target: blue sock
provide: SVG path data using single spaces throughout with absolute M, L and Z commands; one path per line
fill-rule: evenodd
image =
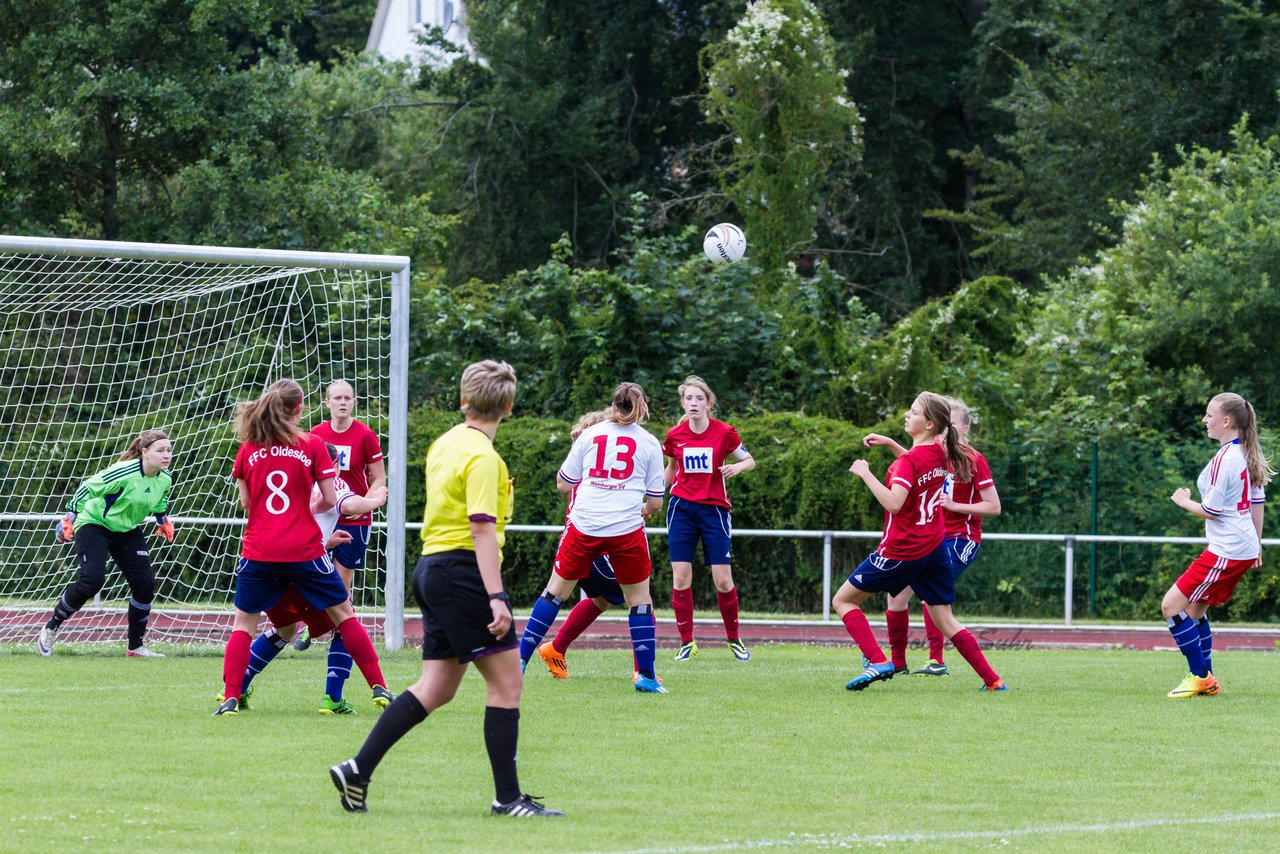
M 348 652 L 339 634 L 335 632 L 329 644 L 325 693 L 335 702 L 342 699 L 344 685 L 350 675 L 353 664 L 352 656 Z
M 636 667 L 640 674 L 650 679 L 655 678 L 654 667 L 656 648 L 656 625 L 651 604 L 634 606 L 629 609 L 628 621 Z
M 283 649 L 288 643 L 272 629 L 256 638 L 250 648 L 250 659 L 242 685 L 242 692 L 247 691 L 253 678 L 265 668 Z
M 520 640 L 520 659 L 527 662 L 536 650 L 555 621 L 563 601 L 560 597 L 556 597 L 545 590 L 535 603 Z
M 1195 621 L 1191 619 L 1184 611 L 1173 617 L 1167 619 L 1170 633 L 1187 660 L 1191 674 L 1201 677 L 1206 676 L 1207 672 L 1201 646 L 1200 632 Z
M 1201 650 L 1204 663 L 1206 669 L 1209 673 L 1213 672 L 1211 657 L 1212 655 L 1212 631 L 1207 616 L 1197 621 L 1199 633 Z

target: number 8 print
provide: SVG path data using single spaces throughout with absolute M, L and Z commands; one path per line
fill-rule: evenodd
M 275 515 L 281 515 L 287 512 L 290 506 L 290 497 L 283 491 L 288 483 L 288 477 L 286 472 L 277 470 L 269 472 L 266 478 L 266 484 L 271 494 L 265 499 L 265 507 L 267 511 Z M 278 498 L 282 502 L 278 509 L 272 502 Z M 279 479 L 279 483 L 274 482 L 277 475 Z

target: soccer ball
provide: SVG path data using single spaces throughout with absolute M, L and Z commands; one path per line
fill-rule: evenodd
M 709 260 L 718 265 L 736 262 L 743 256 L 746 246 L 745 236 L 738 226 L 728 223 L 721 223 L 714 226 L 705 234 L 703 247 L 704 252 Z

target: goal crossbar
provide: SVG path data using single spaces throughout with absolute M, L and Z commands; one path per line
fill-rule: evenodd
M 72 472 L 82 481 L 108 461 L 107 448 L 118 454 L 139 426 L 170 425 L 203 404 L 214 413 L 184 426 L 178 452 L 190 460 L 193 441 L 223 450 L 230 435 L 229 405 L 261 390 L 260 376 L 306 374 L 309 394 L 323 388 L 324 381 L 343 377 L 343 367 L 377 376 L 375 413 L 386 442 L 388 500 L 378 533 L 385 536 L 383 600 L 364 609 L 384 614 L 384 643 L 394 649 L 403 645 L 410 258 L 406 256 L 143 243 L 0 235 L 0 372 L 27 383 L 15 392 L 0 389 L 0 406 L 11 417 L 57 410 L 57 425 L 36 420 L 13 425 L 12 432 L 33 442 L 52 442 L 51 452 L 67 458 L 44 477 L 65 493 Z M 0 586 L 0 599 L 52 603 L 67 581 L 66 552 L 54 552 L 46 521 L 69 495 L 10 493 L 0 521 Z M 204 524 L 235 531 L 224 499 L 204 501 L 209 513 L 191 512 L 191 481 L 183 482 L 180 462 L 174 519 L 199 516 Z M 163 348 L 126 337 L 141 311 L 169 322 Z M 0 478 L 10 486 L 26 475 L 22 458 L 0 461 Z M 183 360 L 190 362 L 190 394 L 176 395 L 163 384 L 181 382 Z M 296 326 L 292 329 L 255 327 L 263 310 Z M 16 634 L 0 620 L 0 640 L 30 640 L 26 624 Z M 360 339 L 362 318 L 374 316 L 377 339 Z M 32 587 L 32 574 L 50 574 L 49 591 Z M 215 364 L 239 349 L 244 363 Z M 213 356 L 209 342 L 232 335 Z M 220 455 L 200 471 L 221 471 Z M 154 378 L 158 387 L 137 393 L 136 387 Z M 279 302 L 264 302 L 263 292 L 280 292 Z M 305 333 L 329 335 L 320 341 L 301 339 Z M 361 291 L 361 282 L 375 282 L 376 292 Z M 174 614 L 184 613 L 180 597 L 173 602 Z M 182 308 L 187 298 L 200 307 Z

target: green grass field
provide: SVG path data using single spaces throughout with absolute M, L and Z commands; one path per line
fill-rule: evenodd
M 521 821 L 486 817 L 492 789 L 481 733 L 483 682 L 471 672 L 456 700 L 404 739 L 377 770 L 366 816 L 343 813 L 326 767 L 355 753 L 376 717 L 362 680 L 349 683 L 362 714 L 339 718 L 317 715 L 324 651 L 287 652 L 257 681 L 253 710 L 231 719 L 211 718 L 221 665 L 219 650 L 168 648 L 165 661 L 125 660 L 119 646 L 68 648 L 45 660 L 26 647 L 0 648 L 0 805 L 0 850 L 191 851 L 734 851 L 760 848 L 881 847 L 926 850 L 1001 848 L 1062 851 L 1273 848 L 1280 835 L 1280 756 L 1275 744 L 1280 658 L 1266 653 L 1218 653 L 1214 662 L 1226 689 L 1220 697 L 1171 702 L 1163 697 L 1182 675 L 1176 654 L 1121 651 L 1003 651 L 991 658 L 1013 690 L 1002 695 L 979 692 L 979 681 L 953 653 L 950 677 L 900 677 L 856 694 L 842 689 L 855 667 L 852 648 L 760 646 L 749 664 L 734 662 L 725 648 L 711 645 L 682 666 L 659 659 L 670 696 L 636 695 L 630 688 L 630 653 L 618 650 L 570 652 L 571 680 L 553 681 L 535 657 L 525 685 L 520 752 L 521 784 L 567 814 L 565 819 Z M 384 668 L 394 691 L 414 680 L 420 664 L 415 649 L 384 656 Z

